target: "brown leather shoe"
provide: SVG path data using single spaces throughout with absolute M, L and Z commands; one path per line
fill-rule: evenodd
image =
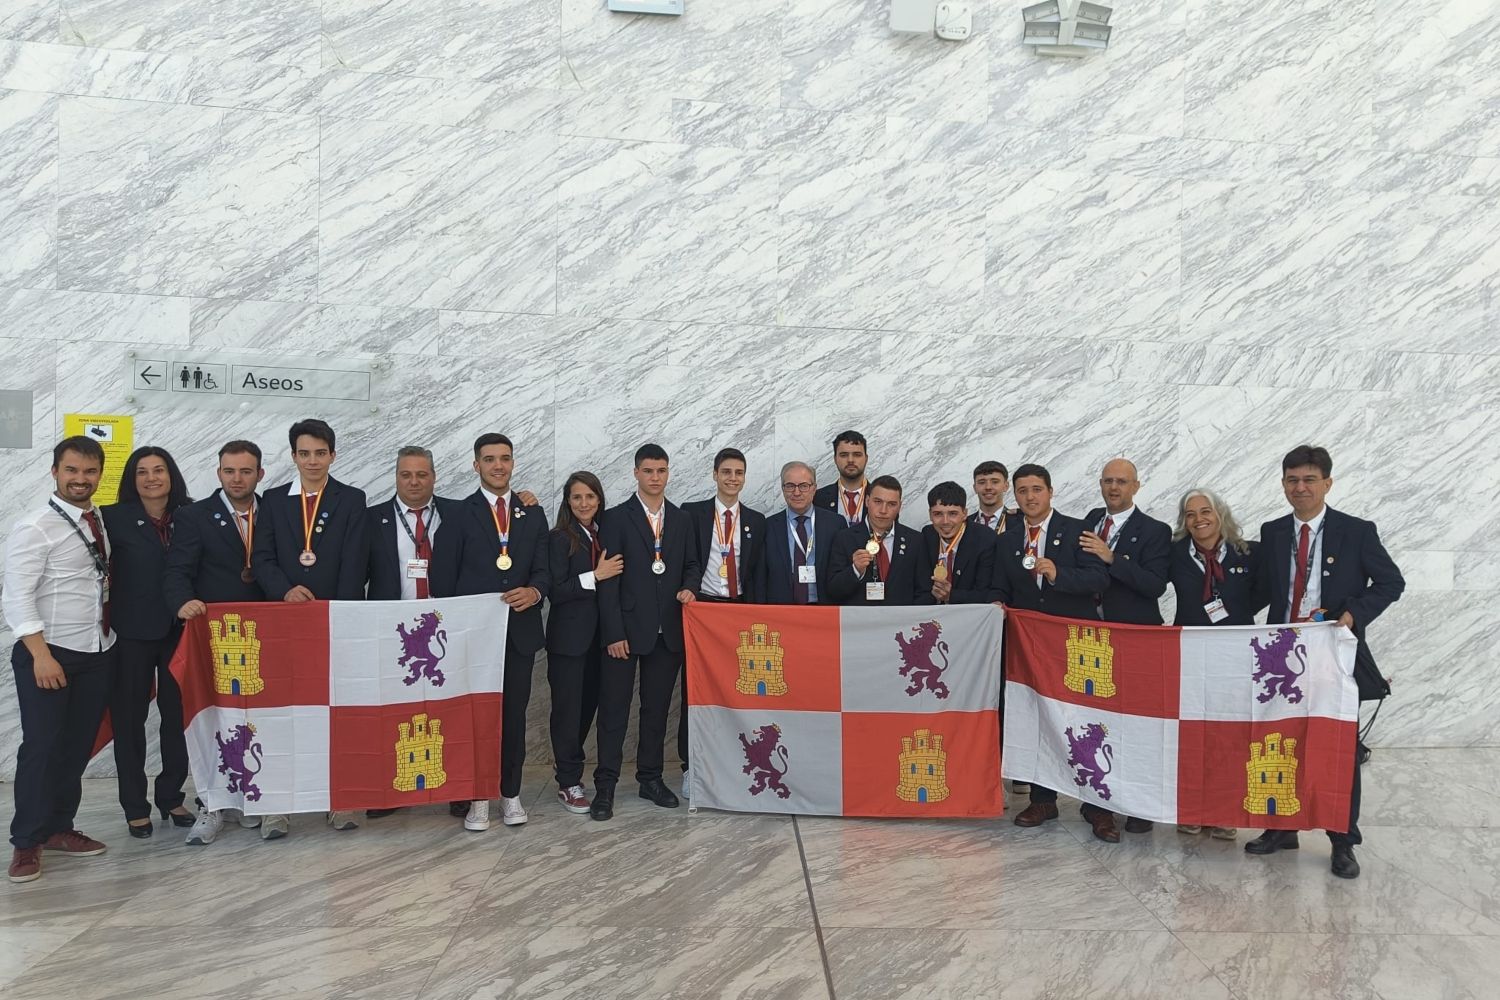
M 1056 804 L 1052 802 L 1032 802 L 1020 813 L 1015 817 L 1014 822 L 1018 827 L 1029 828 L 1036 827 L 1048 821 L 1057 820 L 1059 813 Z
M 1125 824 L 1125 831 L 1129 833 L 1144 833 L 1149 832 L 1153 829 L 1154 825 L 1152 821 L 1142 819 L 1133 817 L 1127 817 Z
M 1119 843 L 1121 839 L 1120 833 L 1116 826 L 1113 814 L 1107 810 L 1099 809 L 1086 810 L 1084 817 L 1090 823 L 1093 834 L 1099 840 L 1110 843 Z
M 8 869 L 9 880 L 14 883 L 23 883 L 37 880 L 41 875 L 41 861 L 42 849 L 39 845 L 27 848 L 13 848 L 13 856 Z
M 76 830 L 69 830 L 53 834 L 42 846 L 44 850 L 60 853 L 66 856 L 79 857 L 97 856 L 106 852 L 106 845 Z

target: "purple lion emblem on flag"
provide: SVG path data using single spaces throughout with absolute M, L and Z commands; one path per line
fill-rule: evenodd
M 755 730 L 753 739 L 748 739 L 744 733 L 739 734 L 746 763 L 742 769 L 743 774 L 753 777 L 748 790 L 753 796 L 768 790 L 773 791 L 776 796 L 785 799 L 790 798 L 791 790 L 782 780 L 788 769 L 788 749 L 780 743 L 781 730 L 776 724 L 762 726 Z
M 919 623 L 914 629 L 912 638 L 908 639 L 904 632 L 897 632 L 894 637 L 900 651 L 902 662 L 899 672 L 901 676 L 910 678 L 910 683 L 905 690 L 906 695 L 915 697 L 925 688 L 941 699 L 949 698 L 950 690 L 940 678 L 949 665 L 947 642 L 941 639 L 941 623 L 934 620 Z M 941 665 L 934 657 L 934 652 L 941 661 Z
M 1258 636 L 1252 636 L 1250 642 L 1256 656 L 1256 668 L 1251 680 L 1265 688 L 1257 696 L 1257 702 L 1266 703 L 1279 695 L 1293 705 L 1302 701 L 1304 694 L 1296 682 L 1307 668 L 1307 646 L 1297 642 L 1298 634 L 1293 628 L 1277 629 L 1274 638 L 1262 646 Z M 1300 669 L 1293 670 L 1291 664 L 1293 654 L 1300 663 Z
M 255 737 L 256 731 L 253 725 L 241 724 L 231 727 L 229 740 L 224 740 L 222 731 L 215 734 L 220 762 L 218 768 L 219 773 L 228 775 L 229 779 L 226 790 L 231 793 L 242 793 L 247 801 L 258 801 L 261 797 L 261 791 L 253 780 L 262 768 L 262 745 Z M 251 758 L 254 762 L 253 770 L 248 764 Z
M 1097 723 L 1089 723 L 1083 726 L 1081 735 L 1075 735 L 1074 727 L 1067 727 L 1066 734 L 1069 744 L 1068 764 L 1074 771 L 1074 783 L 1080 787 L 1089 786 L 1104 800 L 1112 798 L 1110 788 L 1104 781 L 1104 777 L 1111 773 L 1113 765 L 1113 747 L 1103 741 L 1108 733 L 1107 727 Z
M 436 687 L 443 686 L 445 678 L 438 666 L 446 654 L 446 630 L 440 627 L 442 614 L 430 611 L 421 613 L 416 619 L 413 627 L 409 632 L 404 623 L 397 623 L 396 628 L 402 644 L 402 652 L 397 665 L 409 671 L 402 683 L 408 686 L 415 684 L 425 676 Z M 437 648 L 433 649 L 434 641 Z

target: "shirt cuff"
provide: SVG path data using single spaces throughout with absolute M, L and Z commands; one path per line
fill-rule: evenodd
M 592 591 L 596 590 L 596 584 L 595 573 L 591 571 L 579 575 L 578 579 L 581 587 L 586 590 Z
M 39 619 L 36 620 L 24 621 L 12 627 L 12 631 L 18 640 L 27 636 L 44 632 L 45 624 L 43 620 Z

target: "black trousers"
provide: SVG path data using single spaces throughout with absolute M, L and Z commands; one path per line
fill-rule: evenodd
M 1349 827 L 1347 833 L 1326 832 L 1332 844 L 1354 846 L 1362 844 L 1362 836 L 1357 823 L 1360 810 L 1361 788 L 1361 768 L 1358 763 L 1358 739 L 1357 734 L 1354 741 L 1355 763 L 1353 770 Z
M 504 686 L 502 709 L 500 792 L 503 797 L 517 797 L 522 787 L 522 775 L 526 752 L 527 709 L 529 704 L 536 653 L 523 654 L 507 643 L 504 667 Z
M 682 653 L 669 650 L 659 636 L 650 651 L 622 660 L 607 657 L 601 667 L 597 730 L 599 759 L 594 775 L 596 787 L 614 787 L 618 782 L 623 761 L 623 748 L 630 706 L 639 670 L 640 704 L 636 778 L 639 782 L 662 778 L 667 718 L 673 689 L 682 661 Z
M 602 650 L 596 633 L 595 640 L 583 655 L 548 653 L 548 679 L 551 695 L 549 729 L 555 764 L 555 775 L 559 788 L 564 789 L 581 784 L 585 760 L 583 744 L 591 727 L 598 702 Z
M 67 685 L 59 690 L 46 690 L 36 686 L 33 656 L 20 641 L 16 643 L 11 656 L 22 726 L 22 740 L 17 756 L 14 791 L 15 811 L 11 826 L 11 844 L 21 848 L 37 847 L 54 834 L 72 829 L 81 797 L 81 778 L 90 758 L 102 716 L 108 704 L 116 660 L 115 650 L 87 653 L 48 646 L 66 673 Z
M 114 736 L 114 756 L 118 778 L 119 800 L 127 820 L 146 819 L 151 815 L 145 770 L 147 751 L 146 724 L 154 679 L 160 723 L 160 752 L 162 769 L 155 782 L 154 801 L 158 809 L 167 812 L 184 804 L 183 788 L 190 769 L 184 733 L 181 690 L 168 668 L 181 631 L 175 626 L 166 638 L 156 640 L 118 639 L 115 647 L 118 657 L 115 681 L 109 705 Z

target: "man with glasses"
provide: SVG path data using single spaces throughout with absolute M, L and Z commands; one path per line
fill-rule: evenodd
M 810 464 L 793 460 L 782 467 L 780 479 L 785 508 L 768 518 L 766 524 L 765 603 L 809 605 L 828 602 L 826 592 L 833 538 L 845 525 L 843 519 L 831 510 L 815 505 L 816 473 Z

